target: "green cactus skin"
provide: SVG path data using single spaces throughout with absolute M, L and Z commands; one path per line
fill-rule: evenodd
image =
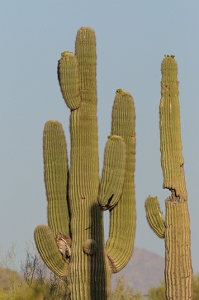
M 122 136 L 126 144 L 126 169 L 123 190 L 120 200 L 113 210 L 110 211 L 110 224 L 109 237 L 106 244 L 106 251 L 112 266 L 112 270 L 114 273 L 118 272 L 126 265 L 132 254 L 133 241 L 135 237 L 136 223 L 135 198 L 134 174 L 135 168 L 135 144 L 136 140 L 135 131 L 135 110 L 131 95 L 127 92 L 119 89 L 116 92 L 116 96 L 114 101 L 112 113 L 112 119 L 111 134 Z
M 161 143 L 160 147 L 161 155 L 161 164 L 163 172 L 164 182 L 162 187 L 171 190 L 175 190 L 176 195 L 181 199 L 178 201 L 183 201 L 187 200 L 187 195 L 184 172 L 183 166 L 184 164 L 184 160 L 182 154 L 182 146 L 180 130 L 180 106 L 178 98 L 178 94 L 177 65 L 175 59 L 172 57 L 167 57 L 162 61 L 161 70 L 162 74 L 161 89 L 161 98 L 159 110 L 160 116 L 160 137 Z
M 101 182 L 99 176 L 97 120 L 96 63 L 96 41 L 94 31 L 88 27 L 81 27 L 77 34 L 75 46 L 75 55 L 64 51 L 58 63 L 58 78 L 65 103 L 71 109 L 70 124 L 71 147 L 70 158 L 70 169 L 68 170 L 66 143 L 65 138 L 61 124 L 56 121 L 48 121 L 45 126 L 43 143 L 44 169 L 46 192 L 48 203 L 48 225 L 38 225 L 35 230 L 34 235 L 37 248 L 43 260 L 52 271 L 60 276 L 69 276 L 71 281 L 71 295 L 73 300 L 87 299 L 100 300 L 110 299 L 110 282 L 111 274 L 120 270 L 127 264 L 132 254 L 134 244 L 136 215 L 135 208 L 134 175 L 135 165 L 135 115 L 133 99 L 130 94 L 122 90 L 117 90 L 113 107 L 112 118 L 112 129 L 105 148 L 104 163 Z M 105 246 L 104 236 L 103 209 L 110 209 L 110 228 L 108 241 Z M 70 243 L 65 242 L 71 251 L 67 251 L 64 259 L 63 251 L 64 243 L 60 240 L 62 248 L 58 248 L 58 237 L 66 236 Z
M 185 181 L 184 168 L 183 169 L 184 161 L 182 154 L 182 149 L 180 125 L 180 106 L 178 96 L 177 64 L 173 54 L 170 56 L 166 55 L 162 62 L 161 69 L 162 74 L 161 89 L 161 98 L 159 110 L 160 120 L 160 140 L 161 162 L 164 180 L 163 184 L 163 188 L 168 188 L 171 192 L 171 196 L 165 200 L 166 210 L 164 239 L 165 241 L 165 272 L 166 294 L 166 299 L 192 299 L 192 284 L 193 272 L 192 267 L 190 245 L 190 223 L 188 207 L 188 200 Z M 158 214 L 154 214 L 154 203 L 157 198 L 149 197 L 145 203 L 147 218 L 151 227 L 157 235 L 157 225 L 159 224 L 159 231 L 162 232 L 162 226 Z M 156 220 L 154 221 L 155 216 Z
M 159 238 L 164 238 L 165 236 L 165 222 L 161 211 L 160 208 L 157 197 L 153 197 L 149 196 L 146 200 L 145 202 L 146 216 L 148 222 L 153 231 L 154 231 Z
M 190 245 L 190 222 L 187 201 L 183 202 L 178 202 L 178 198 L 174 195 L 166 199 L 166 224 L 167 224 L 165 232 L 165 271 L 166 293 L 167 299 L 192 299 L 193 295 L 192 288 L 192 267 Z
M 101 181 L 99 194 L 98 198 L 99 198 L 98 202 L 102 209 L 105 210 L 113 208 L 118 202 L 121 196 L 123 190 L 124 180 L 126 165 L 126 145 L 123 138 L 119 136 L 113 135 L 108 137 L 108 140 L 105 148 L 104 159 L 104 164 Z
M 38 225 L 35 230 L 34 235 L 35 241 L 38 249 L 39 249 L 41 257 L 45 262 L 48 267 L 54 271 L 57 275 L 61 277 L 65 277 L 69 275 L 68 269 L 68 265 L 66 263 L 62 258 L 57 246 L 55 242 L 55 236 L 52 230 L 48 226 L 44 225 Z
M 69 234 L 69 214 L 66 199 L 67 178 L 68 172 L 68 162 L 66 148 L 66 142 L 64 132 L 62 126 L 59 122 L 55 121 L 47 121 L 44 127 L 43 138 L 43 147 L 44 169 L 44 175 L 46 190 L 46 194 L 48 202 L 48 224 L 55 234 L 60 231 L 63 231 L 67 234 Z
M 67 105 L 70 109 L 76 109 L 79 107 L 81 100 L 79 92 L 79 83 L 78 66 L 78 62 L 76 57 L 73 53 L 65 51 L 61 54 L 62 56 L 58 63 L 58 76 L 59 82 L 63 97 Z

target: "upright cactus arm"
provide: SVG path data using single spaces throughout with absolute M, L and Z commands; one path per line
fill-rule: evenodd
M 43 147 L 44 169 L 44 178 L 46 190 L 46 194 L 48 203 L 48 223 L 50 227 L 53 231 L 55 235 L 60 232 L 64 232 L 66 234 L 70 235 L 69 228 L 69 213 L 67 201 L 68 162 L 66 146 L 66 141 L 63 129 L 61 124 L 57 121 L 47 121 L 44 127 L 43 140 Z
M 106 244 L 106 250 L 112 269 L 113 273 L 119 272 L 128 262 L 132 254 L 134 242 L 136 225 L 135 192 L 134 180 L 135 162 L 135 147 L 136 143 L 135 130 L 135 110 L 132 96 L 128 93 L 120 89 L 117 89 L 112 112 L 112 125 L 111 134 L 120 136 L 124 139 L 126 146 L 126 168 L 123 189 L 119 202 L 114 208 L 110 210 L 110 220 L 109 237 Z
M 60 276 L 67 276 L 67 264 L 63 259 L 55 240 L 57 235 L 61 232 L 69 236 L 69 213 L 66 199 L 67 195 L 67 181 L 68 167 L 65 136 L 61 124 L 56 121 L 49 121 L 44 125 L 43 142 L 44 172 L 45 185 L 46 189 L 46 194 L 48 202 L 48 226 L 42 225 L 37 226 L 34 233 L 35 240 L 37 248 L 42 258 L 49 268 L 56 274 Z
M 104 163 L 98 198 L 99 204 L 102 210 L 112 209 L 118 202 L 121 196 L 123 189 L 125 175 L 126 167 L 126 146 L 123 138 L 119 136 L 113 135 L 108 137 L 108 140 L 105 148 L 104 157 Z
M 187 201 L 187 194 L 185 181 L 184 168 L 184 159 L 182 155 L 182 147 L 180 125 L 180 106 L 178 96 L 179 92 L 178 91 L 177 69 L 177 65 L 175 60 L 173 56 L 168 56 L 162 61 L 161 70 L 162 74 L 161 89 L 161 99 L 159 108 L 160 120 L 160 140 L 161 162 L 164 180 L 163 187 L 173 191 L 176 196 L 180 198 L 179 201 Z
M 67 106 L 71 109 L 76 109 L 80 106 L 81 100 L 81 98 L 79 92 L 79 77 L 78 62 L 76 57 L 73 53 L 66 51 L 62 53 L 62 56 L 58 63 L 58 78 L 62 94 L 63 97 Z

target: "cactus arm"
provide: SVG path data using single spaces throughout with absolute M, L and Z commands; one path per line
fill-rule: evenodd
M 65 277 L 69 275 L 68 269 L 68 265 L 63 259 L 61 253 L 60 253 L 56 244 L 55 239 L 53 232 L 48 226 L 44 225 L 38 225 L 35 230 L 34 233 L 34 237 L 36 244 L 38 250 L 43 260 L 50 269 L 56 274 L 61 277 Z
M 98 198 L 99 205 L 100 205 L 102 210 L 112 209 L 116 205 L 119 200 L 123 190 L 125 172 L 126 164 L 126 146 L 124 141 L 122 137 L 112 135 L 114 136 L 109 136 L 106 145 L 104 155 L 104 164 L 102 173 L 102 177 L 100 187 Z
M 61 58 L 58 62 L 58 78 L 62 94 L 63 97 L 67 106 L 71 109 L 76 109 L 80 106 L 81 100 L 79 92 L 79 79 L 78 68 L 78 64 L 76 56 L 73 53 L 66 51 L 61 54 Z
M 48 223 L 50 227 L 53 231 L 55 235 L 59 232 L 64 232 L 65 234 L 69 234 L 69 216 L 68 207 L 66 199 L 67 193 L 66 186 L 67 188 L 67 179 L 68 167 L 66 147 L 66 142 L 65 137 L 62 126 L 58 121 L 47 121 L 44 127 L 43 140 L 44 173 L 44 178 L 46 190 L 46 194 L 48 202 Z
M 167 56 L 162 62 L 161 69 L 162 73 L 161 90 L 161 98 L 159 110 L 160 118 L 160 139 L 161 143 L 160 147 L 161 155 L 161 162 L 163 173 L 164 180 L 163 184 L 163 188 L 166 188 L 170 190 L 174 190 L 177 197 L 180 197 L 181 201 L 187 201 L 187 195 L 184 172 L 184 160 L 182 154 L 182 146 L 180 128 L 180 106 L 178 96 L 179 92 L 178 91 L 177 68 L 177 64 L 173 56 Z
M 126 146 L 126 169 L 123 190 L 121 197 L 118 203 L 110 212 L 110 220 L 109 237 L 106 244 L 106 252 L 109 259 L 112 270 L 115 273 L 120 271 L 128 262 L 132 254 L 134 242 L 136 222 L 135 199 L 134 175 L 135 167 L 135 146 L 136 142 L 135 137 L 135 111 L 132 96 L 128 93 L 119 89 L 116 92 L 112 113 L 112 125 L 111 134 L 120 136 L 124 139 Z
M 162 213 L 160 210 L 160 208 L 157 197 L 152 197 L 150 196 L 146 199 L 145 204 L 146 214 L 147 220 L 149 224 L 152 229 L 160 239 L 165 237 L 165 222 L 163 218 Z

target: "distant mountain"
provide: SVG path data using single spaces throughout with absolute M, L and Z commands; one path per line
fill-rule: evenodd
M 112 275 L 112 289 L 116 284 L 116 279 L 122 276 L 129 285 L 133 290 L 142 292 L 142 294 L 146 294 L 147 290 L 152 286 L 157 286 L 160 284 L 160 280 L 164 280 L 164 258 L 160 256 L 145 249 L 140 249 L 135 246 L 132 257 L 124 269 L 119 272 L 119 273 Z

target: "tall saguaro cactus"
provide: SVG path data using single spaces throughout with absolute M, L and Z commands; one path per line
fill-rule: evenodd
M 62 94 L 67 106 L 71 109 L 70 124 L 71 145 L 70 160 L 70 169 L 68 167 L 65 136 L 61 124 L 56 121 L 49 121 L 45 124 L 43 139 L 44 170 L 47 201 L 48 201 L 48 226 L 44 225 L 37 226 L 34 233 L 35 241 L 39 252 L 43 260 L 52 271 L 61 277 L 70 276 L 71 280 L 71 289 L 72 299 L 110 299 L 110 280 L 111 274 L 119 271 L 126 265 L 132 254 L 135 234 L 135 206 L 134 183 L 135 155 L 135 114 L 132 96 L 121 89 L 117 89 L 112 112 L 112 129 L 105 148 L 104 161 L 101 182 L 99 178 L 97 119 L 96 62 L 96 41 L 94 31 L 88 27 L 81 27 L 77 34 L 75 46 L 75 54 L 68 52 L 63 52 L 58 64 L 58 76 Z M 104 237 L 103 210 L 110 210 L 110 220 L 109 237 L 105 246 Z
M 183 164 L 184 166 L 184 160 L 182 154 L 182 148 L 180 128 L 180 107 L 178 97 L 177 64 L 173 56 L 165 56 L 162 62 L 161 69 L 162 73 L 161 90 L 161 98 L 159 110 L 160 118 L 160 140 L 161 162 L 164 180 L 163 184 L 163 188 L 168 188 L 171 192 L 171 196 L 165 200 L 166 210 L 166 216 L 164 221 L 157 198 L 149 196 L 145 202 L 146 214 L 149 224 L 154 231 L 160 238 L 164 238 L 165 242 L 165 271 L 166 293 L 166 298 L 170 300 L 178 299 L 182 300 L 192 299 L 192 268 L 190 246 L 190 222 L 188 208 L 188 202 Z

